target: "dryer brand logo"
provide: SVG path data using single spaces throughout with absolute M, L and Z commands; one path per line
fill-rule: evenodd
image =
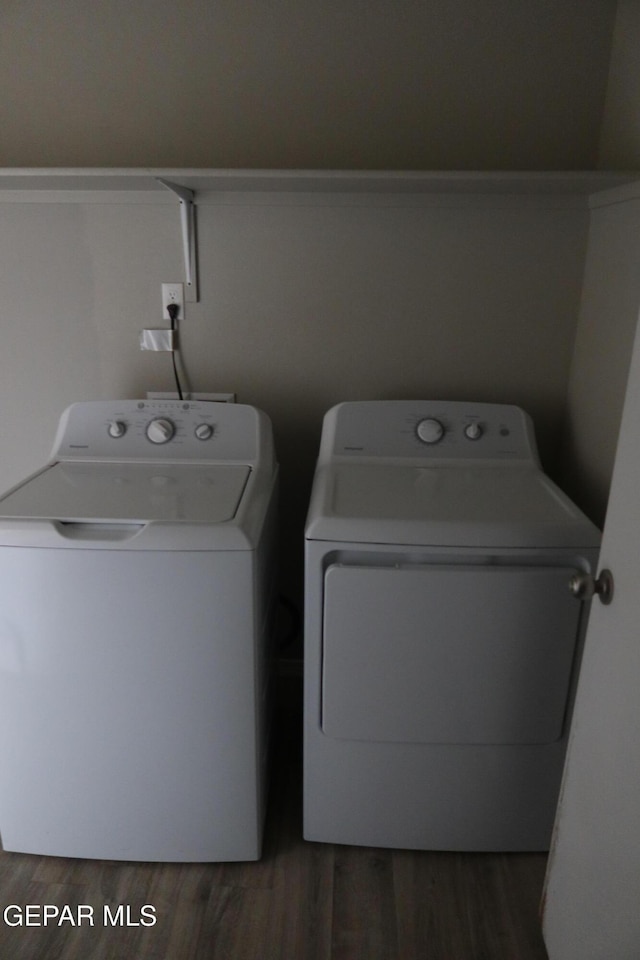
M 29 904 L 22 906 L 15 904 L 10 904 L 3 909 L 3 919 L 6 926 L 13 927 L 34 927 L 61 926 L 76 927 L 85 926 L 126 927 L 154 926 L 157 922 L 156 907 L 147 903 L 138 909 L 128 904 L 120 904 L 113 906 L 104 903 L 102 910 L 86 904 L 65 905 L 45 904 Z

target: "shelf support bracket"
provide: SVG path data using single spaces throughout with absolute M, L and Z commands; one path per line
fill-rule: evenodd
M 190 302 L 198 302 L 197 253 L 194 191 L 161 178 L 156 178 L 157 182 L 175 194 L 179 199 L 184 262 L 185 282 L 185 299 Z

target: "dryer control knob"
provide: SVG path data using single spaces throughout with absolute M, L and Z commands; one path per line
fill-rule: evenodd
M 426 418 L 418 423 L 417 428 L 417 435 L 420 440 L 427 444 L 434 444 L 439 442 L 442 438 L 444 434 L 444 428 L 441 422 L 434 418 Z
M 171 440 L 175 433 L 175 426 L 170 420 L 162 418 L 152 420 L 147 426 L 146 431 L 147 438 L 154 444 L 164 444 Z
M 127 427 L 125 423 L 119 420 L 109 421 L 108 428 L 108 433 L 110 437 L 114 438 L 118 438 L 122 437 L 126 433 Z
M 483 434 L 483 429 L 480 423 L 475 422 L 471 422 L 465 427 L 464 432 L 465 437 L 470 440 L 476 440 L 480 439 Z

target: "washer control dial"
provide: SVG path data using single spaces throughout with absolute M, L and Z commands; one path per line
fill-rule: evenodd
M 194 434 L 196 438 L 202 441 L 209 440 L 213 436 L 214 430 L 212 425 L 205 423 L 199 423 L 195 428 Z
M 123 437 L 126 432 L 127 428 L 126 424 L 122 421 L 118 420 L 114 420 L 109 422 L 108 427 L 108 433 L 110 437 L 114 438 L 118 438 Z
M 476 440 L 480 439 L 483 434 L 484 430 L 480 423 L 475 422 L 471 422 L 465 426 L 464 430 L 464 434 L 467 439 L 472 440 Z
M 443 424 L 438 420 L 434 418 L 426 418 L 419 422 L 416 429 L 418 438 L 423 442 L 427 444 L 436 444 L 441 440 L 445 432 Z
M 163 444 L 169 442 L 175 434 L 175 425 L 168 419 L 162 418 L 158 418 L 149 422 L 146 428 L 146 436 L 153 444 Z

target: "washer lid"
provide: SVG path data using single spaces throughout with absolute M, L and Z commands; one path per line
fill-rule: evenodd
M 336 465 L 317 471 L 307 526 L 307 539 L 384 543 L 436 545 L 524 546 L 598 546 L 600 538 L 599 531 L 544 473 L 530 465 L 498 465 L 412 466 L 368 463 Z
M 11 518 L 86 523 L 94 522 L 143 524 L 152 521 L 216 524 L 233 519 L 239 507 L 251 470 L 248 465 L 210 465 L 177 463 L 57 462 L 32 477 L 0 500 L 0 519 Z

